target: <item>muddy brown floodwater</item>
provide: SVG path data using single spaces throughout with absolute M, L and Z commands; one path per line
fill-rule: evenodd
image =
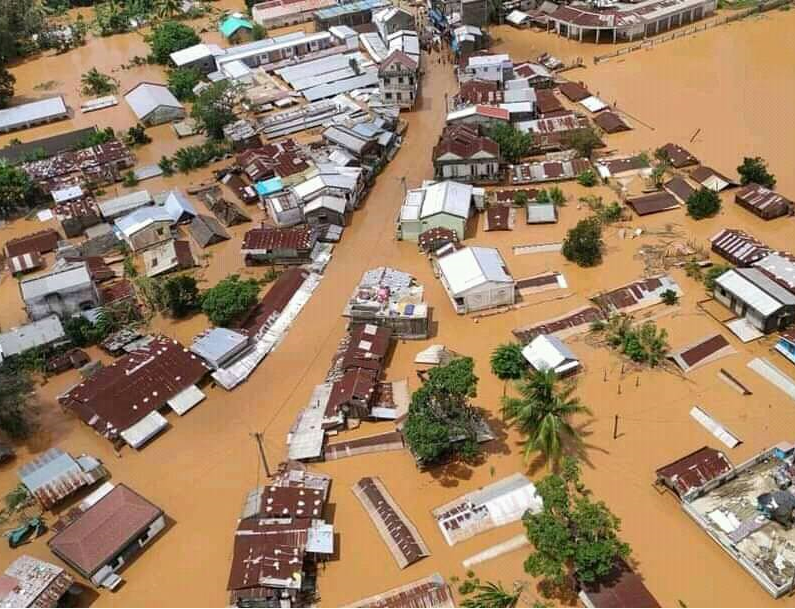
M 408 378 L 413 389 L 417 384 L 412 358 L 429 344 L 438 343 L 475 358 L 480 381 L 476 403 L 489 410 L 498 439 L 486 446 L 487 461 L 476 468 L 456 465 L 420 473 L 406 452 L 361 456 L 314 466 L 333 476 L 331 517 L 339 534 L 339 556 L 322 569 L 318 586 L 321 606 L 338 606 L 435 572 L 463 576 L 461 560 L 521 531 L 518 524 L 492 531 L 449 548 L 429 514 L 434 506 L 524 468 L 515 433 L 503 427 L 497 411 L 504 386 L 489 373 L 488 356 L 495 345 L 511 339 L 511 329 L 582 306 L 595 291 L 624 283 L 643 275 L 639 246 L 658 242 L 665 225 L 702 244 L 722 226 L 740 226 L 776 247 L 794 249 L 795 223 L 791 217 L 766 223 L 735 206 L 727 194 L 723 211 L 715 218 L 695 223 L 680 210 L 629 223 L 647 230 L 639 240 L 621 240 L 615 227 L 606 233 L 607 254 L 601 267 L 584 271 L 555 254 L 513 256 L 511 245 L 557 240 L 586 213 L 575 201 L 587 191 L 571 183 L 561 186 L 570 199 L 557 225 L 546 227 L 517 226 L 513 233 L 485 233 L 476 225 L 468 242 L 498 246 L 516 278 L 552 269 L 564 272 L 569 284 L 566 299 L 535 299 L 532 306 L 478 321 L 455 315 L 439 282 L 414 245 L 393 240 L 395 217 L 403 196 L 402 177 L 411 188 L 432 175 L 430 153 L 444 120 L 444 96 L 457 90 L 451 67 L 429 56 L 419 107 L 405 116 L 410 124 L 402 149 L 381 175 L 362 209 L 354 214 L 321 284 L 279 348 L 234 393 L 209 388 L 207 400 L 140 452 L 125 449 L 115 457 L 108 443 L 58 409 L 55 397 L 77 379 L 73 371 L 52 379 L 38 391 L 43 411 L 42 430 L 0 474 L 0 489 L 14 486 L 16 466 L 50 445 L 94 454 L 106 461 L 115 481 L 125 482 L 165 509 L 174 525 L 123 572 L 126 583 L 117 593 L 100 592 L 96 606 L 223 606 L 234 530 L 244 494 L 262 478 L 251 432 L 264 431 L 270 464 L 284 458 L 286 431 L 324 374 L 346 325 L 339 313 L 363 271 L 384 263 L 412 273 L 425 285 L 439 331 L 431 340 L 398 344 L 387 373 L 390 379 Z M 681 377 L 665 370 L 622 374 L 621 359 L 579 337 L 567 341 L 585 364 L 577 392 L 594 413 L 575 422 L 583 429 L 587 448 L 584 482 L 623 519 L 623 537 L 631 544 L 637 568 L 662 605 L 791 606 L 792 598 L 775 601 L 685 516 L 671 497 L 658 494 L 651 484 L 655 468 L 715 440 L 687 415 L 693 404 L 705 407 L 744 441 L 728 454 L 735 463 L 784 438 L 791 440 L 795 422 L 795 404 L 744 367 L 751 356 L 770 355 L 770 337 L 747 347 L 730 338 L 738 353 Z M 594 66 L 589 57 L 608 48 L 574 44 L 548 34 L 494 27 L 499 46 L 519 59 L 547 51 L 565 58 L 584 57 L 586 67 L 569 73 L 630 115 L 635 131 L 609 137 L 609 148 L 630 152 L 651 149 L 670 140 L 686 145 L 707 163 L 731 175 L 743 154 L 767 157 L 783 194 L 795 195 L 795 124 L 790 113 L 795 93 L 795 12 L 775 12 Z M 35 60 L 14 68 L 20 94 L 34 96 L 37 82 L 55 78 L 74 107 L 80 73 L 92 65 L 108 68 L 146 51 L 139 34 L 100 39 L 66 55 Z M 350 489 L 361 476 L 378 474 L 430 546 L 431 555 L 401 572 Z M 674 269 L 686 295 L 657 322 L 668 330 L 674 348 L 720 328 L 694 305 L 704 297 L 703 288 Z M 124 103 L 116 108 L 22 133 L 24 140 L 88 123 L 126 128 L 133 121 Z M 240 227 L 231 241 L 213 248 L 201 273 L 208 285 L 239 267 Z M 523 578 L 521 550 L 478 566 L 478 577 L 507 583 Z M 25 320 L 14 281 L 5 276 L 0 287 L 0 324 L 4 327 Z M 179 145 L 167 126 L 151 130 L 156 141 L 139 152 L 150 163 Z M 181 323 L 155 319 L 155 327 L 185 342 L 208 323 L 199 316 Z M 753 397 L 743 398 L 716 377 L 722 366 L 752 388 Z M 146 67 L 120 72 L 123 88 L 143 78 L 163 78 L 158 68 Z M 145 183 L 150 190 L 202 181 L 206 172 Z M 42 225 L 18 222 L 0 231 L 1 240 Z M 24 551 L 54 561 L 42 538 Z M 387 425 L 367 425 L 351 434 L 376 433 Z M 7 564 L 16 554 L 0 546 L 0 564 Z M 613 416 L 620 415 L 619 438 L 612 440 Z M 589 192 L 612 198 L 612 190 L 601 187 Z M 522 601 L 531 604 L 536 596 L 531 588 Z M 532 468 L 531 477 L 542 477 L 545 471 Z

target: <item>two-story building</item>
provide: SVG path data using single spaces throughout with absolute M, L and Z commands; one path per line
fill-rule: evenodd
M 493 182 L 498 180 L 500 176 L 500 153 L 499 144 L 487 137 L 480 135 L 477 127 L 464 124 L 447 126 L 443 131 L 438 142 L 433 151 L 434 174 L 436 179 L 444 180 L 451 179 L 467 182 Z
M 378 68 L 379 84 L 382 100 L 387 106 L 395 106 L 405 109 L 413 108 L 417 96 L 419 81 L 418 66 L 417 62 L 401 51 L 392 51 Z

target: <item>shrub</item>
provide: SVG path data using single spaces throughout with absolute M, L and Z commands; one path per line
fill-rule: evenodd
M 721 207 L 721 200 L 717 193 L 709 189 L 702 187 L 688 198 L 687 203 L 688 214 L 693 218 L 698 220 L 713 216 L 718 213 Z
M 603 246 L 601 223 L 597 217 L 592 216 L 578 222 L 576 226 L 569 230 L 563 243 L 562 250 L 564 257 L 583 267 L 595 266 L 601 262 Z
M 596 172 L 591 169 L 587 169 L 578 175 L 577 180 L 580 185 L 587 187 L 592 187 L 596 185 L 598 178 Z
M 169 60 L 172 53 L 200 43 L 201 40 L 194 30 L 188 26 L 174 21 L 165 21 L 154 28 L 147 40 L 150 46 L 151 52 L 150 56 L 155 63 L 165 65 Z
M 766 161 L 760 157 L 744 157 L 742 164 L 736 168 L 740 176 L 742 185 L 746 185 L 750 183 L 755 183 L 767 188 L 772 189 L 776 186 L 776 177 L 768 171 Z
M 195 98 L 193 88 L 201 81 L 202 75 L 196 68 L 177 68 L 168 72 L 168 87 L 178 100 L 183 101 L 189 101 Z
M 215 326 L 225 326 L 238 319 L 245 313 L 249 311 L 257 300 L 260 287 L 258 282 L 253 279 L 242 280 L 238 275 L 231 275 L 220 282 L 205 292 L 202 297 L 202 310 Z

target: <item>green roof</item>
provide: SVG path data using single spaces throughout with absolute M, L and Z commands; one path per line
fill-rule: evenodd
M 253 29 L 253 24 L 249 21 L 240 17 L 230 16 L 221 23 L 219 29 L 224 37 L 228 38 L 234 34 L 238 29 L 242 28 Z

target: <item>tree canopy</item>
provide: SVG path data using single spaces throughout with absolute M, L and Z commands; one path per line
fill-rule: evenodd
M 583 267 L 591 267 L 599 264 L 602 260 L 603 244 L 601 223 L 597 217 L 592 216 L 579 221 L 575 227 L 569 230 L 563 242 L 562 253 L 567 259 Z
M 34 387 L 29 374 L 23 370 L 14 369 L 6 362 L 0 369 L 0 429 L 13 439 L 23 439 L 29 436 L 36 426 L 37 408 L 31 399 Z
M 14 86 L 16 82 L 15 78 L 4 65 L 0 64 L 0 109 L 8 106 L 14 95 Z
M 194 68 L 177 68 L 168 72 L 168 87 L 178 100 L 183 101 L 191 101 L 194 97 L 193 88 L 200 82 L 202 77 L 201 72 Z
M 163 303 L 173 317 L 178 318 L 184 317 L 200 307 L 201 301 L 196 279 L 189 275 L 176 275 L 166 279 L 162 284 L 162 297 Z
M 528 154 L 533 142 L 532 134 L 519 130 L 509 123 L 497 122 L 487 130 L 487 135 L 499 145 L 502 159 L 510 163 L 517 163 Z
M 44 27 L 44 12 L 39 2 L 32 0 L 1 0 L 0 5 L 0 63 L 4 63 L 29 54 L 37 49 L 32 39 L 32 36 L 41 32 Z
M 230 275 L 205 292 L 202 297 L 202 310 L 215 326 L 225 326 L 238 319 L 245 313 L 250 310 L 257 300 L 260 288 L 258 282 L 253 279 L 242 280 L 238 275 Z
M 721 207 L 721 200 L 717 193 L 702 186 L 699 190 L 690 195 L 687 201 L 688 214 L 693 218 L 698 220 L 713 216 L 717 214 Z
M 515 379 L 521 378 L 527 370 L 527 362 L 522 354 L 522 347 L 518 343 L 512 342 L 502 344 L 495 348 L 491 356 L 490 363 L 493 374 L 502 380 Z
M 30 178 L 23 170 L 0 161 L 0 217 L 7 218 L 19 211 L 30 208 L 34 203 L 38 191 L 36 186 Z
M 165 65 L 170 60 L 170 54 L 175 52 L 200 43 L 201 39 L 192 28 L 184 24 L 173 21 L 164 21 L 155 27 L 148 39 L 151 50 L 151 54 L 152 60 L 159 64 Z
M 234 113 L 235 96 L 236 92 L 234 86 L 227 81 L 221 81 L 212 84 L 198 95 L 195 100 L 190 114 L 197 122 L 200 129 L 213 139 L 220 140 L 224 138 L 223 127 L 237 119 Z
M 769 172 L 766 161 L 760 157 L 744 157 L 741 165 L 737 167 L 737 171 L 740 176 L 742 185 L 746 185 L 750 183 L 755 183 L 767 188 L 772 189 L 776 186 L 776 179 L 774 175 Z
M 568 148 L 575 150 L 580 157 L 586 158 L 590 158 L 596 148 L 602 145 L 602 141 L 594 129 L 591 126 L 572 130 L 566 133 L 563 139 L 564 145 Z
M 571 586 L 576 582 L 581 585 L 597 581 L 610 573 L 617 560 L 628 558 L 631 548 L 619 538 L 620 521 L 602 501 L 592 501 L 581 483 L 578 464 L 572 458 L 565 458 L 561 474 L 550 474 L 536 485 L 537 491 L 543 500 L 543 510 L 538 514 L 526 513 L 523 519 L 527 536 L 534 549 L 524 563 L 525 572 L 541 579 L 541 590 L 546 596 L 572 592 Z
M 475 396 L 478 378 L 474 373 L 474 361 L 470 358 L 458 358 L 446 365 L 438 367 L 430 371 L 421 388 L 413 393 L 406 422 L 403 431 L 408 445 L 418 462 L 423 466 L 436 464 L 452 456 L 460 456 L 466 460 L 475 459 L 480 450 L 477 440 L 477 431 L 482 423 L 478 412 L 468 401 Z

